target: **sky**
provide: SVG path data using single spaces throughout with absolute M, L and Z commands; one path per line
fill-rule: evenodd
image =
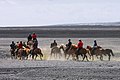
M 38 26 L 49 25 L 66 24 L 71 24 L 88 23 L 96 23 L 113 22 L 119 22 L 120 20 L 120 0 L 0 0 L 0 25 L 1 27 L 8 26 Z

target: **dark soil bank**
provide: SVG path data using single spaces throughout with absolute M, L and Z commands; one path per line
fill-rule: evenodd
M 88 28 L 88 27 L 83 29 L 83 26 L 82 28 L 80 27 L 68 27 L 70 28 L 64 27 L 66 28 L 62 27 L 61 28 L 51 27 L 53 28 L 49 27 L 21 27 L 23 28 L 17 27 L 14 27 L 10 28 L 0 28 L 0 37 L 3 38 L 24 38 L 28 36 L 28 34 L 33 32 L 37 33 L 38 37 L 45 38 L 81 38 L 79 37 L 88 38 L 118 38 L 120 37 L 119 33 L 120 35 L 120 30 L 117 26 L 117 29 L 111 28 L 107 27 L 109 28 L 102 28 L 102 30 L 99 26 L 99 28 L 92 27 L 94 28 Z

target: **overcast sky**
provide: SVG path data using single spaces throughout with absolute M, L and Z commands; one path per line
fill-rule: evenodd
M 0 0 L 0 26 L 11 26 L 31 25 L 48 25 L 65 24 L 87 23 L 110 22 L 119 22 L 120 20 L 120 0 Z

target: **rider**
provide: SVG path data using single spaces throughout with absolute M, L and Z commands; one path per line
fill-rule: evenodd
M 36 36 L 35 32 L 33 32 L 32 37 L 33 40 L 36 40 L 37 38 L 37 34 Z
M 97 42 L 98 41 L 94 40 L 94 44 L 93 47 L 96 48 L 97 48 L 98 44 L 97 46 Z
M 32 38 L 31 34 L 29 34 L 27 40 L 28 38 L 28 42 L 32 40 Z
M 37 47 L 38 49 L 38 43 L 37 38 L 35 41 L 34 39 L 33 46 L 33 52 Z
M 98 45 L 96 40 L 94 40 L 93 50 L 92 50 L 94 53 L 95 49 L 97 49 Z
M 56 47 L 57 45 L 57 43 L 55 39 L 53 43 L 52 42 L 50 48 Z
M 15 52 L 16 46 L 14 42 L 13 40 L 11 45 L 10 43 L 11 50 L 12 48 Z
M 22 49 L 23 47 L 22 41 L 21 40 L 18 46 L 19 49 Z
M 70 38 L 68 41 L 69 41 L 67 45 L 66 43 L 66 48 L 67 46 L 66 51 L 67 53 L 68 51 L 71 47 L 72 43 Z
M 78 52 L 79 54 L 79 51 L 83 48 L 83 44 L 82 40 L 79 40 L 78 45 L 77 53 Z

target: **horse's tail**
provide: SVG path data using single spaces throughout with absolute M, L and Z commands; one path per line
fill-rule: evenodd
M 43 54 L 40 48 L 39 51 L 39 52 L 42 57 L 43 57 Z
M 43 53 L 41 51 L 41 55 L 43 58 Z
M 112 55 L 113 57 L 114 55 L 114 54 L 112 50 L 110 50 L 110 51 Z

